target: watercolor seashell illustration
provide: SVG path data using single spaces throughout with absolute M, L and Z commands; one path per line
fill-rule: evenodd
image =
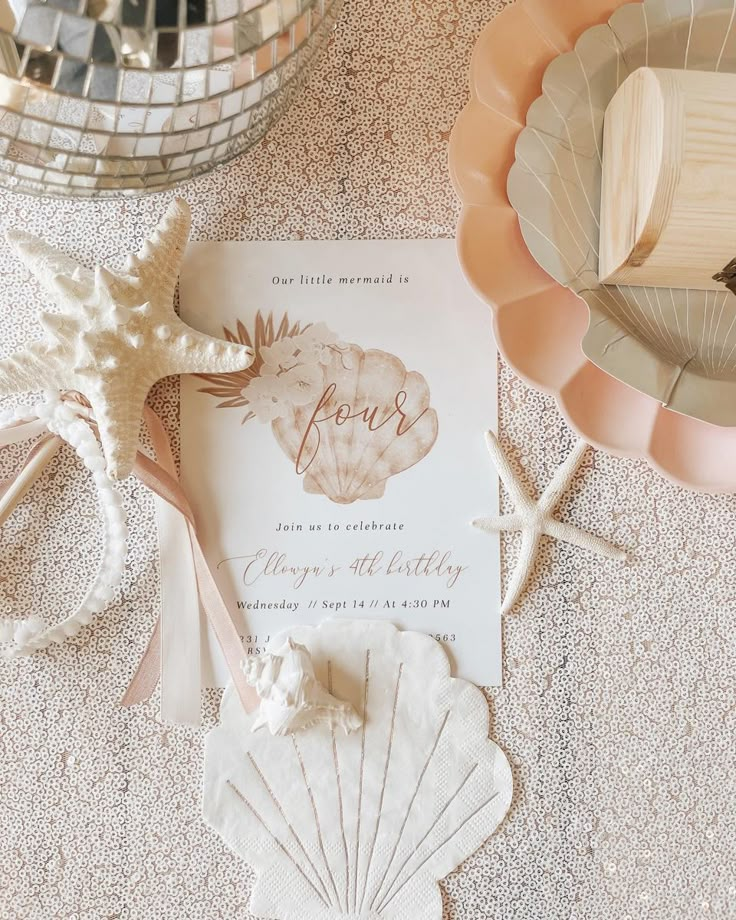
M 243 423 L 255 418 L 270 425 L 280 448 L 291 459 L 307 493 L 324 495 L 339 505 L 383 497 L 388 479 L 418 464 L 430 451 L 438 438 L 438 414 L 431 408 L 429 385 L 420 373 L 408 370 L 399 358 L 383 350 L 364 350 L 356 344 L 345 344 L 323 323 L 304 326 L 290 322 L 286 314 L 277 326 L 271 314 L 266 318 L 258 313 L 253 337 L 240 322 L 235 333 L 224 329 L 226 339 L 255 349 L 255 362 L 244 372 L 221 375 L 199 375 L 211 385 L 201 390 L 222 400 L 217 408 L 247 408 Z
M 437 882 L 451 872 L 495 831 L 508 810 L 512 796 L 512 776 L 505 754 L 488 738 L 488 707 L 484 695 L 473 685 L 451 677 L 449 663 L 441 646 L 427 635 L 400 631 L 385 621 L 336 621 L 289 630 L 288 637 L 310 651 L 318 679 L 341 699 L 349 700 L 363 719 L 362 727 L 349 735 L 323 724 L 281 738 L 250 730 L 257 714 L 246 715 L 232 686 L 224 692 L 219 726 L 207 734 L 202 811 L 207 822 L 258 874 L 249 909 L 254 916 L 290 920 L 442 920 L 442 898 Z M 273 641 L 274 650 L 284 645 L 284 635 Z
M 304 491 L 328 496 L 335 503 L 348 504 L 360 499 L 375 499 L 383 497 L 388 479 L 418 463 L 433 448 L 438 432 L 437 414 L 429 407 L 430 394 L 425 378 L 417 372 L 409 372 L 398 358 L 381 350 L 364 351 L 356 345 L 332 352 L 330 363 L 323 367 L 318 397 L 307 405 L 295 407 L 284 417 L 273 421 L 272 429 L 281 448 L 294 462 L 298 473 L 304 476 Z

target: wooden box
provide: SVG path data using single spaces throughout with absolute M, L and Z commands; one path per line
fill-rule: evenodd
M 709 72 L 640 68 L 622 84 L 607 109 L 604 126 L 599 277 L 606 284 L 660 286 L 678 288 L 723 289 L 712 277 L 736 256 L 736 75 Z

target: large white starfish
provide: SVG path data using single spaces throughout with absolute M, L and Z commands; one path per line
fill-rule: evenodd
M 181 262 L 190 227 L 190 211 L 183 199 L 173 201 L 153 234 L 137 256 L 129 256 L 124 273 L 115 274 L 100 266 L 92 272 L 37 238 L 18 230 L 8 233 L 9 243 L 60 308 L 60 313 L 42 312 L 39 317 L 46 334 L 42 339 L 29 343 L 20 351 L 0 361 L 0 395 L 49 390 L 74 390 L 82 394 L 92 407 L 110 475 L 119 480 L 130 473 L 135 457 L 144 402 L 152 385 L 162 377 L 184 373 L 227 373 L 245 369 L 252 361 L 251 349 L 204 335 L 183 323 L 174 310 L 173 301 Z
M 627 557 L 624 551 L 576 526 L 558 521 L 552 515 L 562 496 L 569 486 L 588 446 L 585 441 L 580 440 L 564 463 L 559 467 L 538 501 L 534 500 L 523 486 L 513 471 L 494 434 L 489 431 L 486 435 L 488 450 L 504 485 L 517 508 L 514 513 L 475 520 L 472 525 L 490 533 L 505 531 L 522 531 L 521 549 L 501 609 L 502 613 L 508 613 L 517 602 L 530 576 L 542 536 L 547 536 L 561 540 L 611 559 L 622 560 Z

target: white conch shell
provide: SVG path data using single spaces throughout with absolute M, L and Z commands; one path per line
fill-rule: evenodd
M 60 308 L 60 313 L 42 312 L 40 319 L 47 335 L 0 362 L 0 395 L 47 390 L 76 390 L 92 405 L 110 475 L 117 479 L 127 477 L 135 459 L 143 407 L 150 387 L 160 378 L 174 374 L 232 372 L 245 369 L 252 361 L 251 349 L 203 335 L 182 322 L 174 311 L 173 300 L 183 252 L 189 234 L 190 212 L 187 203 L 177 198 L 169 207 L 150 240 L 145 243 L 139 255 L 130 257 L 124 274 L 114 274 L 103 267 L 90 271 L 35 237 L 18 230 L 7 234 L 17 253 Z
M 256 731 L 267 724 L 271 734 L 281 736 L 323 723 L 349 733 L 360 727 L 362 721 L 351 704 L 338 700 L 322 687 L 315 675 L 310 653 L 304 646 L 295 644 L 290 637 L 284 645 L 274 652 L 245 659 L 242 666 L 247 682 L 256 689 L 261 699 L 260 706 L 252 730 Z
M 451 678 L 448 660 L 440 644 L 420 633 L 400 631 L 386 622 L 335 620 L 313 627 L 300 626 L 289 631 L 290 638 L 310 651 L 317 677 L 342 699 L 350 700 L 364 720 L 360 731 L 345 735 L 323 724 L 282 738 L 250 730 L 257 716 L 246 714 L 232 685 L 223 694 L 220 723 L 206 739 L 203 803 L 204 818 L 258 874 L 249 909 L 253 916 L 294 920 L 441 920 L 443 911 L 439 882 L 491 836 L 508 810 L 512 796 L 512 775 L 505 754 L 488 738 L 489 707 L 481 691 L 469 683 Z
M 297 471 L 304 476 L 304 490 L 309 493 L 324 494 L 335 503 L 348 504 L 360 499 L 377 499 L 383 496 L 388 479 L 418 463 L 432 448 L 437 438 L 438 424 L 436 412 L 430 408 L 430 390 L 422 374 L 410 372 L 396 356 L 380 350 L 363 351 L 358 345 L 352 344 L 333 350 L 329 364 L 321 366 L 324 384 L 317 399 L 307 405 L 294 407 L 287 416 L 273 421 L 272 429 L 281 448 L 297 465 Z M 334 385 L 334 391 L 326 400 L 322 397 Z M 339 413 L 356 417 L 341 418 Z

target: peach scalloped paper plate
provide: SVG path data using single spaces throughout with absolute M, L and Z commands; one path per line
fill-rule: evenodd
M 736 428 L 719 427 L 676 413 L 600 370 L 583 354 L 581 344 L 588 327 L 588 308 L 582 299 L 553 280 L 536 262 L 524 243 L 516 214 L 507 198 L 506 185 L 517 139 L 531 104 L 541 93 L 544 70 L 556 56 L 573 49 L 575 40 L 585 29 L 606 21 L 623 0 L 518 0 L 490 22 L 478 39 L 471 66 L 471 99 L 458 118 L 450 141 L 450 171 L 463 206 L 458 228 L 458 254 L 468 281 L 493 309 L 495 333 L 500 352 L 517 374 L 531 386 L 554 395 L 564 416 L 581 436 L 594 446 L 618 456 L 643 457 L 661 474 L 685 488 L 712 493 L 736 493 Z

